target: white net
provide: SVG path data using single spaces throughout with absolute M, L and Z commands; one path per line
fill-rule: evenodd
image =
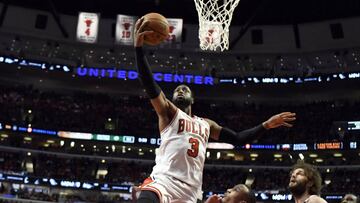
M 194 0 L 199 19 L 199 32 L 200 48 L 203 50 L 208 50 L 215 51 L 219 50 L 223 51 L 229 49 L 229 28 L 234 10 L 238 4 L 240 0 Z

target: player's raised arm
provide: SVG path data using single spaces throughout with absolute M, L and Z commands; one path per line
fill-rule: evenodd
M 143 17 L 136 22 L 134 36 L 134 45 L 136 52 L 136 66 L 138 71 L 140 82 L 141 80 L 142 85 L 145 89 L 147 94 L 151 100 L 151 102 L 156 112 L 159 117 L 160 130 L 164 128 L 172 119 L 176 112 L 176 107 L 167 99 L 159 86 L 155 81 L 149 65 L 145 55 L 143 51 L 144 36 L 149 35 L 153 33 L 153 31 L 143 31 L 145 26 L 146 26 L 143 22 Z
M 236 132 L 228 128 L 222 127 L 215 122 L 209 119 L 206 119 L 210 126 L 210 137 L 215 140 L 232 144 L 236 144 L 240 145 L 250 141 L 258 139 L 259 135 L 261 135 L 265 130 L 282 126 L 289 127 L 293 126 L 289 122 L 296 120 L 296 114 L 291 112 L 282 112 L 284 113 L 277 114 L 273 116 L 266 121 L 261 124 L 250 129 L 245 130 L 240 132 Z

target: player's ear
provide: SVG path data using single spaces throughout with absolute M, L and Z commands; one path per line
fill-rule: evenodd
M 314 184 L 313 181 L 309 181 L 307 184 L 307 185 L 310 189 Z
M 191 104 L 194 104 L 194 96 L 192 91 L 191 94 Z
M 194 104 L 194 94 L 192 90 L 191 93 L 191 104 Z

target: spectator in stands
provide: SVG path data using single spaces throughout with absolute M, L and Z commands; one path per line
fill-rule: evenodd
M 304 163 L 303 161 L 299 161 L 298 163 L 294 165 L 290 173 L 290 181 L 288 187 L 292 194 L 296 203 L 326 203 L 326 201 L 320 197 L 321 183 L 322 180 L 320 174 L 317 169 L 315 169 L 312 165 Z
M 358 199 L 356 195 L 352 194 L 346 194 L 343 198 L 341 202 L 342 203 L 358 203 Z
M 239 185 L 236 185 L 232 188 L 228 189 L 224 195 L 224 197 L 220 197 L 219 195 L 213 195 L 208 198 L 205 203 L 254 203 L 256 202 L 256 198 L 254 194 L 246 185 L 242 184 L 237 184 Z

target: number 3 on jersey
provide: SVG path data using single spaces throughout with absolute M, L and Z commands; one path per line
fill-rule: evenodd
M 199 140 L 195 138 L 191 138 L 193 137 L 189 138 L 189 142 L 191 145 L 191 149 L 189 149 L 187 150 L 187 154 L 192 157 L 195 158 L 198 156 L 199 148 Z

